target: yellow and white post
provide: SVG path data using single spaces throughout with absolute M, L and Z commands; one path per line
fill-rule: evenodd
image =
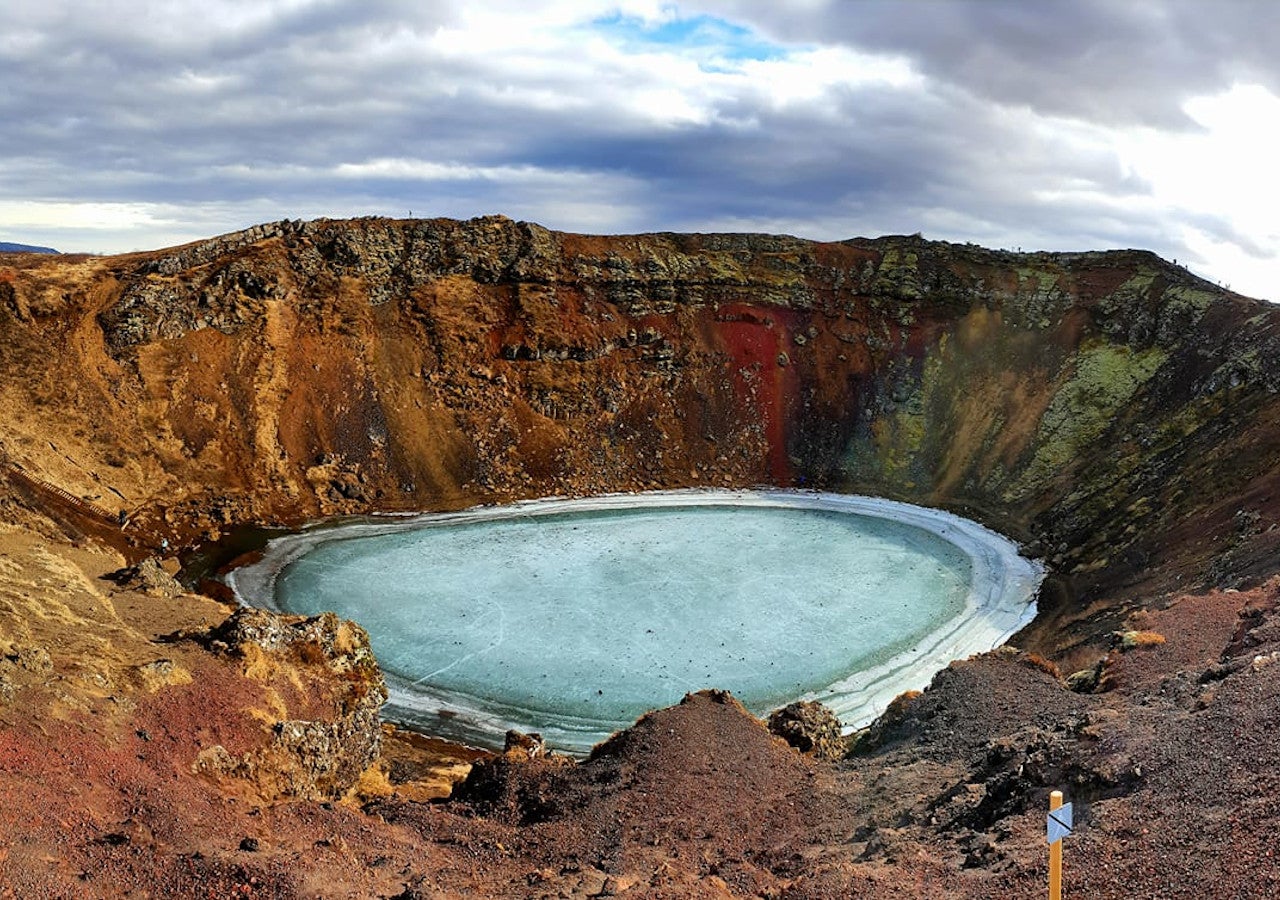
M 1061 900 L 1062 894 L 1061 882 L 1062 878 L 1062 840 L 1060 839 L 1051 843 L 1049 849 L 1049 900 Z M 1049 808 L 1050 813 L 1057 811 L 1063 804 L 1063 795 L 1061 791 L 1055 790 L 1050 793 Z

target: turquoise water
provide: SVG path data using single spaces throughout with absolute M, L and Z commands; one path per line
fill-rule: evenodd
M 883 667 L 965 611 L 974 578 L 972 555 L 936 533 L 891 519 L 828 509 L 713 504 L 557 511 L 557 507 L 472 518 L 450 517 L 373 533 L 319 535 L 273 575 L 274 605 L 307 615 L 330 610 L 364 625 L 393 687 L 392 716 L 433 731 L 488 743 L 506 727 L 543 732 L 561 746 L 585 748 L 648 710 L 677 702 L 685 692 L 710 687 L 729 689 L 750 708 L 761 713 L 801 696 L 817 694 L 859 672 Z

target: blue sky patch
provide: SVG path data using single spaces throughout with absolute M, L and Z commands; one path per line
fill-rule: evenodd
M 675 18 L 658 24 L 650 23 L 639 17 L 614 14 L 593 20 L 590 25 L 594 30 L 627 47 L 639 48 L 648 45 L 655 49 L 662 48 L 686 52 L 699 58 L 704 69 L 720 68 L 715 63 L 739 63 L 749 60 L 758 61 L 785 58 L 797 48 L 768 40 L 753 29 L 715 16 L 701 15 Z

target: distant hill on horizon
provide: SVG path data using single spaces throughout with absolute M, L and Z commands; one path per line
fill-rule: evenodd
M 53 248 L 0 241 L 0 252 L 25 252 L 51 254 L 59 254 L 59 251 Z

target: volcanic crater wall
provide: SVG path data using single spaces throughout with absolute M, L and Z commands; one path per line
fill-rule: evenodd
M 765 235 L 578 236 L 496 217 L 473 220 L 282 222 L 163 252 L 106 258 L 0 257 L 3 453 L 28 476 L 104 507 L 127 510 L 135 539 L 195 542 L 238 524 L 372 511 L 454 507 L 518 497 L 686 486 L 775 484 L 874 494 L 953 509 L 1023 540 L 1061 575 L 1072 599 L 1055 617 L 1084 616 L 1095 598 L 1199 584 L 1231 585 L 1265 570 L 1277 543 L 1274 460 L 1280 439 L 1278 313 L 1269 305 L 1230 294 L 1144 251 L 1016 254 L 902 237 L 822 243 Z

